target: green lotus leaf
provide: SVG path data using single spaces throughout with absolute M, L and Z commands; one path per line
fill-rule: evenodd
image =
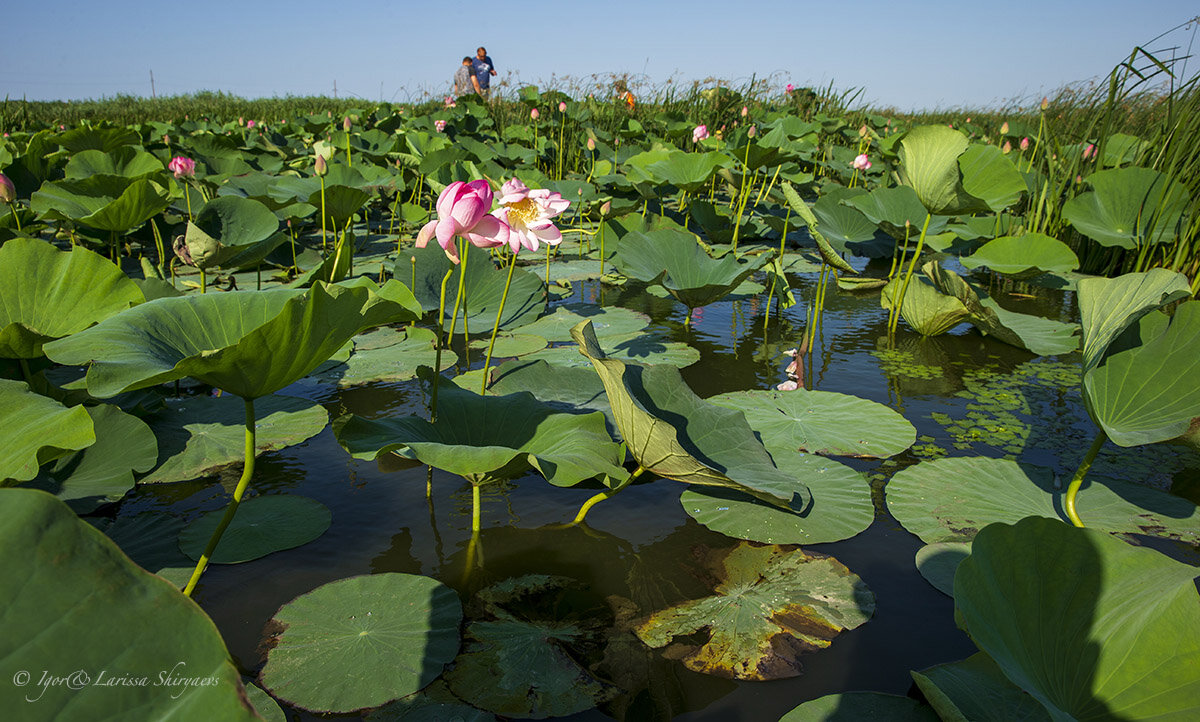
M 287 717 L 277 702 L 258 686 L 248 682 L 244 682 L 246 696 L 257 712 L 267 722 L 287 722 Z
M 403 418 L 368 420 L 350 414 L 336 419 L 333 426 L 338 442 L 355 458 L 372 459 L 391 451 L 461 476 L 476 484 L 517 477 L 533 468 L 556 486 L 570 486 L 601 475 L 620 482 L 629 475 L 621 466 L 620 448 L 608 434 L 602 413 L 574 414 L 556 412 L 526 392 L 503 396 L 484 396 L 459 388 L 439 376 L 438 423 L 413 416 Z
M 1078 257 L 1065 243 L 1044 234 L 1033 232 L 1019 237 L 1005 236 L 989 241 L 971 255 L 960 257 L 963 267 L 972 269 L 986 266 L 995 272 L 1009 275 L 1020 274 L 1032 270 L 1062 273 L 1073 271 L 1079 267 Z
M 798 658 L 805 652 L 826 648 L 842 630 L 855 628 L 866 622 L 874 612 L 874 596 L 860 578 L 832 557 L 809 556 L 800 549 L 789 550 L 776 546 L 753 546 L 742 541 L 713 566 L 720 580 L 712 596 L 682 603 L 656 612 L 634 629 L 639 638 L 651 647 L 662 647 L 676 637 L 706 631 L 708 638 L 701 646 L 691 648 L 681 661 L 694 671 L 745 680 L 770 680 L 798 676 L 801 672 Z
M 158 483 L 189 480 L 211 475 L 223 466 L 244 461 L 245 427 L 245 409 L 242 401 L 228 394 L 217 398 L 199 397 L 167 400 L 167 409 L 147 418 L 159 444 L 158 464 L 140 483 Z M 256 424 L 256 454 L 299 444 L 321 432 L 328 424 L 328 414 L 320 405 L 292 397 L 273 395 L 255 400 Z
M 99 175 L 111 175 L 134 179 L 154 175 L 165 175 L 163 162 L 153 154 L 138 150 L 128 146 L 124 146 L 107 153 L 99 150 L 85 150 L 75 154 L 67 163 L 63 172 L 68 179 L 83 178 Z
M 1189 202 L 1188 192 L 1182 184 L 1153 169 L 1137 167 L 1127 167 L 1100 171 L 1087 176 L 1087 182 L 1095 189 L 1070 199 L 1062 206 L 1062 217 L 1084 235 L 1105 246 L 1117 246 L 1133 250 L 1141 245 L 1170 242 L 1178 232 L 1177 225 Z
M 405 381 L 416 377 L 418 367 L 423 366 L 433 367 L 436 360 L 436 334 L 431 330 L 414 326 L 401 329 L 384 328 L 356 337 L 353 352 L 342 362 L 317 371 L 313 375 L 313 379 L 319 382 L 334 382 L 340 389 L 369 383 Z M 442 355 L 442 370 L 457 364 L 458 354 L 444 348 Z
M 689 366 L 700 360 L 700 351 L 694 347 L 682 342 L 664 340 L 659 334 L 637 333 L 615 335 L 611 334 L 604 336 L 603 341 L 611 350 L 610 357 L 624 361 L 651 364 L 667 364 L 680 368 Z M 580 355 L 574 346 L 559 346 L 545 349 L 523 357 L 528 360 L 540 359 L 552 364 L 562 366 L 588 366 L 590 362 L 586 357 Z
M 597 280 L 603 276 L 597 260 L 587 260 L 553 261 L 550 266 L 549 275 L 551 282 L 560 285 L 574 283 L 580 281 Z M 547 274 L 545 263 L 528 266 L 528 272 L 545 282 Z M 560 246 L 558 253 L 568 252 Z M 606 253 L 611 254 L 611 249 L 606 247 Z
M 691 153 L 679 151 L 672 152 L 663 159 L 645 166 L 645 170 L 654 176 L 689 193 L 695 193 L 703 188 L 709 181 L 717 168 L 732 165 L 732 161 L 725 155 L 719 152 Z
M 143 473 L 154 467 L 158 456 L 158 445 L 153 432 L 145 422 L 110 404 L 85 408 L 92 420 L 96 443 L 71 456 L 62 458 L 45 476 L 30 485 L 53 493 L 79 514 L 89 513 L 104 503 L 117 501 L 134 487 L 134 472 Z
M 849 189 L 838 187 L 821 196 L 812 204 L 811 209 L 817 220 L 823 236 L 839 252 L 852 252 L 851 244 L 857 244 L 873 240 L 879 226 L 860 211 L 841 201 L 869 193 L 866 189 L 860 188 Z
M 811 492 L 812 503 L 806 506 L 781 509 L 733 490 L 713 488 L 685 490 L 679 501 L 687 514 L 708 528 L 730 537 L 771 544 L 819 544 L 850 538 L 865 530 L 875 518 L 869 483 L 862 474 L 844 465 L 819 456 L 773 447 L 767 444 L 773 460 L 781 471 L 790 475 Z
M 970 313 L 965 305 L 956 297 L 939 292 L 931 283 L 917 276 L 911 280 L 905 292 L 900 315 L 916 331 L 923 336 L 936 336 L 947 332 L 970 318 Z M 881 303 L 883 308 L 890 309 L 894 306 L 903 284 L 903 279 L 897 275 L 882 290 Z
M 141 225 L 167 208 L 169 202 L 166 190 L 150 180 L 140 179 L 130 184 L 118 197 L 92 213 L 75 219 L 78 223 L 98 230 L 121 234 L 125 234 Z
M 1044 705 L 1053 719 L 1193 719 L 1200 715 L 1200 678 L 1194 673 L 1200 662 L 1200 600 L 1195 581 L 1198 569 L 1171 559 L 1154 550 L 1132 546 L 1097 530 L 1076 528 L 1055 520 L 1028 518 L 1013 525 L 995 524 L 983 529 L 974 541 L 972 553 L 959 567 L 954 587 L 956 608 L 970 636 L 1010 680 Z
M 124 146 L 136 145 L 140 143 L 140 139 L 136 131 L 129 128 L 105 127 L 92 127 L 87 125 L 70 129 L 51 137 L 52 141 L 66 149 L 71 153 L 77 153 L 89 150 L 97 150 L 105 152 L 113 152 Z
M 981 528 L 995 522 L 1012 523 L 1029 516 L 1066 519 L 1061 511 L 1064 488 L 1057 488 L 1050 470 L 1008 460 L 983 458 L 947 458 L 923 462 L 897 472 L 887 484 L 886 498 L 889 511 L 906 529 L 928 544 L 946 541 L 969 542 Z M 1077 497 L 1077 512 L 1091 527 L 1108 532 L 1152 535 L 1193 544 L 1200 542 L 1200 511 L 1194 503 L 1166 492 L 1130 482 L 1093 476 Z
M 220 196 L 208 202 L 197 214 L 194 222 L 188 221 L 185 241 L 194 264 L 203 269 L 218 267 L 234 268 L 245 264 L 247 257 L 252 263 L 262 259 L 285 239 L 286 234 L 278 234 L 279 219 L 261 202 L 237 196 Z
M 1011 206 L 1018 201 L 1026 189 L 1024 178 L 1009 158 L 995 145 L 972 144 L 957 160 L 962 176 L 962 189 L 968 194 L 983 201 L 987 208 L 997 213 Z
M 453 271 L 447 283 L 444 325 L 449 331 L 450 320 L 457 295 L 461 274 L 465 273 L 466 319 L 467 327 L 477 333 L 489 333 L 493 327 L 503 294 L 508 272 L 496 267 L 485 250 L 471 248 L 465 261 L 455 267 L 436 243 L 431 242 L 424 249 L 412 248 L 400 252 L 393 271 L 394 278 L 411 287 L 415 276 L 414 294 L 424 311 L 436 311 L 439 307 L 440 287 L 447 271 Z M 501 320 L 501 328 L 508 330 L 534 321 L 546 308 L 545 287 L 541 280 L 519 267 L 514 272 Z M 462 333 L 464 312 L 461 307 L 453 332 Z
M 529 391 L 541 402 L 556 410 L 574 412 L 585 411 L 600 411 L 605 414 L 611 432 L 615 433 L 616 427 L 602 382 L 593 370 L 580 366 L 563 366 L 552 364 L 540 359 L 515 359 L 504 363 L 494 369 L 488 388 L 491 393 L 502 395 L 523 391 Z
M 818 229 L 818 220 L 810 206 L 802 199 L 789 182 L 783 180 L 781 187 L 785 199 L 788 205 L 798 216 L 798 220 L 807 226 L 810 235 L 816 243 L 823 262 L 844 273 L 857 274 L 856 270 L 838 254 L 838 252 L 822 234 Z
M 309 711 L 344 713 L 379 705 L 416 692 L 430 683 L 458 651 L 461 604 L 455 592 L 432 578 L 398 573 L 382 573 L 333 581 L 297 598 L 281 607 L 267 627 L 276 631 L 259 681 L 277 698 Z
M 0 356 L 11 358 L 37 358 L 43 356 L 42 345 L 48 341 L 75 333 L 143 301 L 144 296 L 137 286 L 110 261 L 82 247 L 76 247 L 68 252 L 59 251 L 45 241 L 17 238 L 4 243 L 0 250 Z
M 26 481 L 35 478 L 41 465 L 90 446 L 96 442 L 92 419 L 83 407 L 77 406 L 69 409 L 53 399 L 31 392 L 27 383 L 0 378 L 0 485 L 7 480 Z
M 632 233 L 622 239 L 618 252 L 613 258 L 613 263 L 623 274 L 642 281 L 663 286 L 678 300 L 691 308 L 705 306 L 726 296 L 744 280 L 771 260 L 768 254 L 739 258 L 731 253 L 718 260 L 710 257 L 700 246 L 693 235 L 687 232 L 665 229 L 656 231 Z
M 4 608 L 4 634 L 0 636 L 0 662 L 6 670 L 30 670 L 28 683 L 0 685 L 0 708 L 20 711 L 22 720 L 127 719 L 135 709 L 135 716 L 149 718 L 247 720 L 259 719 L 244 697 L 240 676 L 215 625 L 197 605 L 165 581 L 137 567 L 102 533 L 81 520 L 65 504 L 42 491 L 19 489 L 0 490 L 0 558 L 7 580 L 0 590 L 0 608 Z M 76 682 L 38 687 L 42 669 L 55 676 L 83 670 Z M 103 683 L 122 678 L 149 680 L 146 684 Z M 69 652 L 70 669 L 63 669 L 65 650 Z
M 781 507 L 793 502 L 802 508 L 811 502 L 811 494 L 787 474 L 777 468 L 740 411 L 725 408 L 700 400 L 685 383 L 676 367 L 664 365 L 645 366 L 609 358 L 600 347 L 590 322 L 584 322 L 572 329 L 572 335 L 602 380 L 619 431 L 633 457 L 642 468 L 659 476 L 691 484 L 732 488 Z
M 651 324 L 649 317 L 642 313 L 618 306 L 603 307 L 576 305 L 556 307 L 553 312 L 544 316 L 529 324 L 514 329 L 514 333 L 529 334 L 545 337 L 550 343 L 572 342 L 570 330 L 579 323 L 590 319 L 598 336 L 602 338 L 631 336 L 642 331 Z
M 366 279 L 353 285 L 317 285 L 303 294 L 294 290 L 218 293 L 159 299 L 136 307 L 91 328 L 47 345 L 47 354 L 57 362 L 72 365 L 90 364 L 87 375 L 89 392 L 101 398 L 190 376 L 248 400 L 268 395 L 307 375 L 361 330 L 388 323 L 415 320 L 419 311 L 409 290 L 393 280 L 378 288 Z
M 653 149 L 636 153 L 624 161 L 625 174 L 629 181 L 635 184 L 656 184 L 662 181 L 648 168 L 652 165 L 669 159 L 672 153 L 678 152 L 677 150 L 664 148 L 656 145 Z
M 877 692 L 849 692 L 824 696 L 797 706 L 780 718 L 778 722 L 859 722 L 863 720 L 886 720 L 890 722 L 936 722 L 940 719 L 933 709 L 909 697 Z
M 208 563 L 217 564 L 236 564 L 260 558 L 272 553 L 304 545 L 320 537 L 331 525 L 331 512 L 326 506 L 310 498 L 289 494 L 252 497 L 240 504 L 238 514 L 225 530 Z M 225 512 L 220 509 L 205 514 L 184 528 L 179 537 L 179 548 L 192 560 L 199 560 Z
M 1141 273 L 1128 273 L 1112 279 L 1090 278 L 1080 280 L 1078 287 L 1078 298 L 1083 336 L 1083 369 L 1085 373 L 1099 364 L 1106 350 L 1113 340 L 1139 319 L 1152 311 L 1190 296 L 1191 292 L 1187 278 L 1183 274 L 1161 268 L 1157 268 Z
M 919 573 L 934 587 L 948 596 L 953 596 L 953 581 L 957 567 L 970 553 L 970 542 L 950 542 L 927 544 L 917 551 L 915 561 Z
M 913 189 L 929 214 L 947 215 L 990 210 L 985 202 L 969 194 L 964 188 L 959 161 L 968 149 L 969 141 L 963 133 L 940 124 L 914 127 L 901 139 L 899 176 L 902 184 Z
M 710 397 L 708 402 L 742 411 L 751 427 L 760 435 L 763 444 L 770 450 L 782 449 L 820 454 L 873 458 L 886 458 L 903 452 L 916 441 L 916 430 L 902 415 L 882 404 L 847 394 L 813 390 L 797 389 L 793 391 L 747 391 L 731 392 Z
M 1102 165 L 1106 167 L 1111 167 L 1123 165 L 1127 163 L 1136 163 L 1145 151 L 1150 148 L 1151 144 L 1135 136 L 1122 133 L 1114 133 L 1107 136 L 1104 141 L 1104 149 Z
M 969 720 L 981 722 L 1010 722 L 1014 720 L 1025 722 L 1049 722 L 1053 719 L 1038 701 L 1008 680 L 993 660 L 984 653 L 977 653 L 962 661 L 934 666 L 921 672 L 912 671 L 911 675 L 924 696 L 943 720 Z
M 87 178 L 56 181 L 43 183 L 38 190 L 33 192 L 30 198 L 30 208 L 41 217 L 56 220 L 76 221 L 99 211 L 115 200 L 132 184 L 133 180 L 115 176 L 93 176 Z
M 490 340 L 481 338 L 471 342 L 470 347 L 478 351 L 486 353 L 490 347 L 492 355 L 495 359 L 513 358 L 532 354 L 547 347 L 548 342 L 544 337 L 528 334 L 500 334 L 496 338 L 493 346 Z
M 741 142 L 736 146 L 728 148 L 728 152 L 744 167 L 749 170 L 754 170 L 765 167 L 772 167 L 779 164 L 781 160 L 781 148 L 756 141 L 742 134 L 740 141 L 735 140 L 732 142 Z
M 1102 360 L 1083 374 L 1083 389 L 1086 406 L 1094 422 L 1119 446 L 1131 446 L 1170 440 L 1185 435 L 1200 419 L 1200 385 L 1196 382 L 1200 373 L 1200 301 L 1187 301 L 1176 308 L 1172 318 L 1162 313 L 1150 313 L 1142 317 L 1109 345 Z
M 345 227 L 353 215 L 361 210 L 364 205 L 370 200 L 371 195 L 360 188 L 343 185 L 332 185 L 327 177 L 324 198 L 324 208 L 330 231 L 339 231 Z M 322 208 L 321 193 L 318 189 L 303 200 L 320 210 Z
M 370 712 L 363 717 L 366 722 L 496 722 L 496 717 L 490 713 L 467 704 L 452 693 L 444 681 L 439 679 L 418 693 L 402 698 Z
M 464 647 L 445 677 L 451 691 L 473 705 L 506 717 L 538 719 L 571 715 L 591 708 L 615 695 L 617 690 L 597 678 L 577 661 L 575 648 L 592 642 L 592 624 L 565 619 L 543 618 L 539 597 L 552 596 L 573 585 L 569 579 L 544 575 L 529 575 L 510 579 L 480 590 L 476 602 L 482 609 L 478 618 L 468 624 L 465 631 Z

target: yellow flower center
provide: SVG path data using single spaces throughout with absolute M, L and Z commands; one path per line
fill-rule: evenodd
M 538 219 L 540 215 L 540 210 L 536 202 L 530 198 L 525 198 L 515 203 L 508 204 L 509 214 L 510 220 L 514 220 L 522 225 L 526 225 Z

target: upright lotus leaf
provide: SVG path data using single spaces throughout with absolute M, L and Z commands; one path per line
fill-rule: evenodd
M 901 139 L 899 176 L 902 184 L 915 190 L 924 208 L 933 215 L 954 215 L 968 212 L 989 210 L 985 202 L 969 194 L 964 188 L 959 159 L 968 149 L 969 141 L 962 132 L 940 125 L 927 125 L 914 128 Z
M 144 297 L 138 286 L 108 260 L 78 245 L 69 252 L 59 251 L 47 242 L 16 237 L 0 246 L 0 357 L 29 359 L 42 357 L 44 343 L 76 332 L 143 301 Z
M 860 578 L 832 557 L 805 554 L 803 550 L 772 546 L 754 546 L 743 542 L 727 552 L 713 567 L 720 581 L 713 596 L 686 602 L 656 612 L 634 629 L 638 637 L 651 647 L 662 647 L 675 638 L 706 631 L 709 639 L 700 646 L 690 648 L 681 661 L 691 670 L 735 679 L 763 681 L 798 676 L 801 672 L 800 658 L 804 653 L 826 648 L 842 630 L 855 628 L 866 622 L 874 613 L 874 596 Z
M 619 483 L 629 475 L 621 466 L 620 448 L 608 435 L 602 413 L 577 414 L 556 412 L 526 391 L 503 396 L 480 396 L 443 380 L 439 382 L 438 417 L 436 424 L 415 416 L 369 420 L 349 414 L 334 421 L 334 432 L 340 444 L 355 458 L 372 459 L 391 451 L 463 477 L 476 484 L 520 476 L 532 467 L 557 486 L 570 486 L 601 475 Z
M 901 316 L 916 331 L 923 336 L 936 336 L 947 332 L 970 318 L 970 313 L 966 306 L 956 297 L 939 292 L 933 285 L 919 277 L 906 288 L 901 309 Z M 885 309 L 891 309 L 896 305 L 903 283 L 903 278 L 895 277 L 882 289 L 881 304 Z
M 364 278 L 352 285 L 327 285 L 319 282 L 306 292 L 283 290 L 195 295 L 161 299 L 135 307 L 82 332 L 47 345 L 49 356 L 57 362 L 72 365 L 90 364 L 87 374 L 89 392 L 100 398 L 189 376 L 249 400 L 270 394 L 307 375 L 361 331 L 381 324 L 414 320 L 420 312 L 409 290 L 394 280 L 379 287 Z
M 984 653 L 977 653 L 962 661 L 938 665 L 919 672 L 911 672 L 914 681 L 930 704 L 944 720 L 970 720 L 978 722 L 1010 722 L 1015 719 L 1024 722 L 1049 722 L 1053 719 L 1041 703 L 1008 680 L 993 660 Z
M 810 234 L 816 243 L 823 262 L 844 273 L 857 274 L 855 269 L 839 255 L 837 251 L 829 242 L 818 229 L 818 220 L 810 206 L 802 199 L 789 182 L 783 180 L 781 187 L 787 204 L 797 215 L 799 221 L 806 225 Z M 784 274 L 780 273 L 781 279 Z
M 107 153 L 117 151 L 120 147 L 138 145 L 141 140 L 136 131 L 129 128 L 107 127 L 94 127 L 85 125 L 59 133 L 50 137 L 53 141 L 67 150 L 71 153 L 77 153 L 89 150 L 99 150 Z
M 107 153 L 99 150 L 84 150 L 74 155 L 67 163 L 64 169 L 65 178 L 85 178 L 98 175 L 110 175 L 131 178 L 138 178 L 165 174 L 163 162 L 151 153 L 137 150 L 129 146 L 124 146 Z
M 701 400 L 688 387 L 675 366 L 629 364 L 607 357 L 599 345 L 590 322 L 584 321 L 572 329 L 572 336 L 601 379 L 620 433 L 633 457 L 642 468 L 659 476 L 691 484 L 732 488 L 781 507 L 794 499 L 802 507 L 812 501 L 807 489 L 777 468 L 740 411 L 720 407 Z
M 691 308 L 705 306 L 726 296 L 744 280 L 769 262 L 770 254 L 739 257 L 732 253 L 717 259 L 710 257 L 698 243 L 691 233 L 669 229 L 631 233 L 623 239 L 613 262 L 623 274 L 648 283 L 661 285 L 678 300 Z
M 635 154 L 624 161 L 625 174 L 633 184 L 643 186 L 656 184 L 662 181 L 648 167 L 662 161 L 667 161 L 676 150 L 656 146 L 655 148 Z
M 258 201 L 237 196 L 219 196 L 207 203 L 187 225 L 185 240 L 189 253 L 195 265 L 202 269 L 218 267 L 234 267 L 260 261 L 285 239 L 286 235 L 277 233 L 280 221 L 267 207 Z M 249 259 L 249 263 L 238 263 L 243 259 Z
M 857 210 L 895 239 L 902 241 L 907 237 L 910 244 L 915 245 L 928 213 L 916 192 L 910 186 L 894 186 L 883 188 L 877 188 L 866 194 L 851 196 L 842 200 L 841 204 Z M 945 218 L 931 219 L 930 232 L 937 232 L 946 222 Z
M 1098 365 L 1111 342 L 1139 319 L 1150 312 L 1191 295 L 1188 279 L 1183 274 L 1161 268 L 1157 268 L 1141 273 L 1128 273 L 1112 279 L 1098 278 L 1080 279 L 1078 286 L 1078 298 L 1083 336 L 1083 369 L 1085 373 Z
M 730 392 L 708 398 L 708 402 L 742 411 L 751 427 L 757 432 L 768 449 L 780 448 L 819 454 L 874 458 L 886 458 L 903 452 L 916 442 L 916 430 L 904 417 L 887 406 L 851 395 L 824 391 L 797 389 L 793 391 L 748 391 Z
M 346 713 L 380 705 L 418 691 L 435 679 L 445 664 L 457 654 L 462 608 L 456 592 L 433 579 L 409 574 L 383 573 L 348 578 L 328 583 L 283 605 L 268 625 L 270 650 L 259 680 L 273 695 L 300 708 L 316 712 Z
M 1200 600 L 1195 583 L 1197 569 L 1148 548 L 1135 547 L 1097 530 L 1077 528 L 1052 519 L 1030 518 L 1011 525 L 995 524 L 983 529 L 974 541 L 972 553 L 959 567 L 954 587 L 956 609 L 973 641 L 997 664 L 1007 678 L 1043 704 L 1053 719 L 1196 719 L 1200 712 Z
M 928 544 L 950 541 L 969 542 L 980 529 L 994 522 L 1012 523 L 1029 516 L 1066 520 L 1061 506 L 1065 488 L 1056 485 L 1051 470 L 1002 459 L 978 458 L 949 458 L 922 462 L 897 472 L 886 486 L 887 509 L 908 530 Z M 1192 544 L 1200 543 L 1200 509 L 1191 501 L 1145 485 L 1097 476 L 1078 493 L 1077 511 L 1091 527 L 1108 532 L 1151 535 Z
M 17 674 L 0 687 L 0 708 L 19 712 L 21 719 L 126 719 L 133 715 L 146 718 L 252 720 L 260 719 L 245 698 L 239 675 L 216 627 L 203 611 L 166 581 L 141 569 L 102 533 L 80 519 L 64 504 L 43 491 L 19 489 L 0 489 L 0 565 L 5 571 L 6 583 L 0 586 L 0 606 L 3 610 L 4 634 L 0 636 L 0 666 Z M 57 676 L 82 670 L 62 683 L 40 686 L 42 672 Z M 136 680 L 145 677 L 148 684 L 112 683 L 122 678 Z M 65 654 L 69 654 L 70 668 L 63 668 Z
M 877 692 L 850 692 L 824 696 L 804 703 L 794 708 L 780 718 L 777 722 L 857 722 L 861 720 L 886 720 L 890 722 L 936 722 L 940 719 L 933 709 L 909 697 Z
M 1123 447 L 1170 440 L 1185 435 L 1200 419 L 1200 307 L 1200 301 L 1187 301 L 1176 308 L 1173 317 L 1154 312 L 1142 317 L 1109 345 L 1103 358 L 1083 375 L 1084 400 L 1091 417 L 1113 442 Z
M 1079 260 L 1075 253 L 1063 242 L 1041 233 L 1032 232 L 1022 236 L 1003 236 L 989 241 L 969 256 L 961 256 L 960 261 L 965 268 L 973 269 L 985 266 L 998 273 L 1013 275 L 1039 271 L 1066 273 L 1079 268 Z
M 838 252 L 852 251 L 849 245 L 873 240 L 878 227 L 860 211 L 840 201 L 866 194 L 867 190 L 862 188 L 844 189 L 839 187 L 823 195 L 812 204 L 811 208 L 818 221 L 822 234 Z
M 962 174 L 962 188 L 969 195 L 979 199 L 993 212 L 999 212 L 1013 205 L 1026 190 L 1024 178 L 1009 158 L 995 145 L 972 144 L 958 159 L 959 168 Z
M 346 226 L 352 216 L 361 210 L 364 205 L 370 200 L 371 195 L 360 188 L 343 185 L 330 185 L 327 179 L 324 197 L 325 214 L 330 224 L 330 230 L 339 230 Z M 317 190 L 305 200 L 319 210 L 322 208 L 321 192 Z
M 656 177 L 689 193 L 694 193 L 705 187 L 718 167 L 726 167 L 731 164 L 730 158 L 720 152 L 692 153 L 677 151 L 669 154 L 665 159 L 647 165 L 645 169 Z
M 1103 245 L 1133 249 L 1143 245 L 1169 242 L 1178 232 L 1177 226 L 1189 202 L 1188 192 L 1180 182 L 1150 168 L 1128 167 L 1099 171 L 1088 176 L 1087 181 L 1095 190 L 1071 198 L 1062 206 L 1062 216 L 1081 233 Z
M 78 223 L 98 230 L 121 234 L 128 233 L 141 225 L 167 208 L 169 201 L 167 191 L 161 186 L 149 180 L 139 179 L 130 184 L 119 196 L 91 214 L 75 219 Z
M 9 480 L 28 481 L 37 476 L 40 465 L 90 446 L 96 442 L 92 419 L 81 405 L 69 409 L 53 399 L 31 392 L 27 384 L 21 381 L 0 379 L 0 487 Z
M 74 221 L 98 212 L 122 194 L 133 183 L 132 179 L 114 176 L 92 176 L 79 179 L 68 179 L 43 183 L 30 197 L 30 208 L 41 217 L 54 220 Z

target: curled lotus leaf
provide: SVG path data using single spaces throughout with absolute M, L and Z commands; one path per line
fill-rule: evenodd
M 40 465 L 93 445 L 96 440 L 92 419 L 82 406 L 68 408 L 54 400 L 32 392 L 26 383 L 14 380 L 0 379 L 0 487 L 6 480 L 27 481 L 37 476 Z

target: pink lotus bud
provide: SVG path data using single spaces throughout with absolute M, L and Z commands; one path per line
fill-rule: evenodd
M 1076 184 L 1081 184 L 1082 182 L 1082 177 L 1081 175 L 1077 175 L 1075 180 Z
M 856 157 L 852 163 L 853 169 L 864 171 L 870 168 L 872 164 L 866 154 L 861 154 Z
M 971 122 L 971 118 L 969 117 L 968 116 L 965 120 L 965 123 L 969 123 Z
M 608 216 L 611 212 L 611 200 L 603 202 L 600 208 L 600 212 L 602 216 Z
M 245 122 L 244 117 L 239 117 L 238 120 L 238 126 L 240 127 L 245 125 Z
M 746 133 L 749 138 L 754 138 L 757 132 L 755 126 L 750 126 Z
M 325 176 L 328 172 L 327 162 L 324 156 L 320 154 L 318 154 L 315 159 L 314 172 L 318 177 Z
M 436 120 L 434 124 L 437 132 L 444 132 L 446 125 L 446 121 L 440 119 Z
M 743 107 L 741 111 L 741 117 L 745 118 L 748 114 L 748 106 L 743 106 Z
M 594 151 L 596 147 L 595 139 L 589 137 L 586 144 L 589 151 Z
M 1001 149 L 1003 154 L 1007 154 L 1011 153 L 1012 149 L 1011 143 L 1007 139 L 1003 144 Z
M 257 124 L 255 120 L 251 120 L 247 122 L 247 128 L 253 129 L 256 125 Z
M 1095 156 L 1096 152 L 1096 148 L 1094 144 L 1090 144 L 1083 150 L 1083 159 L 1086 160 L 1090 158 Z
M 793 92 L 794 88 L 792 84 L 788 83 L 785 87 L 785 92 L 789 94 Z
M 179 156 L 173 158 L 168 164 L 168 168 L 174 175 L 176 179 L 195 177 L 195 161 L 185 157 Z
M 709 133 L 706 125 L 702 124 L 695 127 L 693 131 L 693 142 L 697 143 L 709 137 Z
M 999 132 L 1003 135 L 1007 135 L 1009 132 L 1009 125 L 1006 120 L 1002 125 Z
M 530 116 L 532 120 L 539 120 L 540 114 L 537 108 L 533 108 L 530 112 Z
M 1030 143 L 1030 139 L 1027 137 L 1023 137 L 1019 144 L 1020 150 L 1023 152 L 1029 149 Z
M 565 112 L 567 108 L 566 102 L 560 101 L 558 108 L 559 112 Z
M 870 132 L 868 126 L 864 123 L 860 128 L 858 132 L 861 138 L 866 138 Z
M 5 175 L 0 172 L 0 200 L 9 203 L 13 203 L 16 197 L 16 192 L 14 183 Z
M 163 137 L 163 143 L 169 146 L 171 142 L 169 134 L 164 134 Z M 4 135 L 7 137 L 7 134 Z
M 1040 107 L 1042 111 L 1048 109 L 1049 103 L 1048 97 L 1044 97 L 1041 102 Z
M 352 126 L 351 120 L 347 115 L 343 121 L 343 128 L 344 132 L 349 132 Z

